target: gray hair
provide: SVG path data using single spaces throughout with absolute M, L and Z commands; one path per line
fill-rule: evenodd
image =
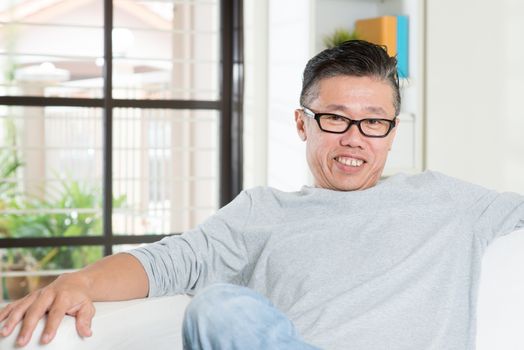
M 350 40 L 332 48 L 324 50 L 309 60 L 305 68 L 303 75 L 302 91 L 300 97 L 300 104 L 305 107 L 314 100 L 318 95 L 318 82 L 323 79 L 338 76 L 372 77 L 386 82 L 392 87 L 393 93 L 393 102 L 395 110 L 395 117 L 400 113 L 401 99 L 399 85 L 399 80 L 397 70 L 397 58 L 388 56 L 385 47 L 361 40 Z

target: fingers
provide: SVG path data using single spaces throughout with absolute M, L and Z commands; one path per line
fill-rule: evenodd
M 41 344 L 46 344 L 53 340 L 56 335 L 56 332 L 61 322 L 66 314 L 76 317 L 75 325 L 78 333 L 81 337 L 89 337 L 92 335 L 91 324 L 92 319 L 95 313 L 95 309 L 91 301 L 87 300 L 72 307 L 66 311 L 67 304 L 64 299 L 59 302 L 55 302 L 48 313 L 48 318 L 41 339 Z
M 94 307 L 91 301 L 87 299 L 81 302 L 76 304 L 71 307 L 72 299 L 66 294 L 58 294 L 48 314 L 46 325 L 42 334 L 41 341 L 42 344 L 47 344 L 56 336 L 56 332 L 61 322 L 66 314 L 76 317 L 76 327 L 79 335 L 85 337 L 91 336 L 91 332 L 90 328 L 91 324 L 91 320 L 94 314 Z
M 62 303 L 61 305 L 55 301 L 48 314 L 47 321 L 40 340 L 41 344 L 46 344 L 50 342 L 55 337 L 57 329 L 66 314 L 66 310 Z
M 6 319 L 12 309 L 12 304 L 10 304 L 0 310 L 0 322 L 1 322 Z M 4 337 L 10 334 L 9 328 L 8 327 L 6 322 L 1 328 L 0 331 L 0 336 L 4 336 Z
M 39 292 L 39 296 L 27 309 L 25 313 L 25 317 L 22 313 L 23 319 L 21 328 L 16 342 L 18 346 L 25 346 L 30 340 L 33 332 L 38 322 L 44 315 L 47 311 L 53 302 L 54 298 L 53 293 L 48 292 L 45 290 Z
M 6 319 L 12 309 L 13 305 L 14 304 L 9 304 L 1 309 L 0 310 L 0 322 L 1 322 L 5 319 Z M 0 333 L 1 335 L 1 330 Z
M 76 315 L 76 328 L 79 335 L 83 337 L 90 337 L 92 334 L 91 325 L 92 319 L 95 313 L 95 309 L 94 305 L 90 302 L 83 304 L 77 312 Z
M 20 331 L 17 337 L 16 344 L 19 348 L 28 344 L 39 321 L 48 312 L 48 316 L 44 328 L 40 342 L 44 344 L 48 343 L 53 339 L 60 324 L 66 314 L 76 317 L 76 327 L 79 335 L 86 337 L 91 335 L 91 323 L 95 310 L 93 305 L 82 286 L 78 287 L 74 280 L 72 284 L 67 278 L 60 278 L 45 288 L 32 293 L 22 299 L 10 304 L 0 311 L 0 322 L 4 320 L 4 324 L 0 331 L 0 336 L 10 336 L 18 323 L 21 323 Z
M 0 309 L 0 322 L 4 320 L 7 316 L 9 313 L 12 307 L 12 304 L 10 304 Z
M 6 306 L 0 313 L 0 320 L 5 320 L 3 327 L 0 331 L 0 335 L 5 337 L 11 334 L 16 325 L 17 325 L 24 316 L 28 307 L 29 307 L 36 297 L 35 294 L 31 294 L 25 297 Z

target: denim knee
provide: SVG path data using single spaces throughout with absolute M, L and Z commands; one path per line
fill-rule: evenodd
M 296 332 L 292 323 L 286 316 L 272 305 L 270 301 L 263 296 L 248 288 L 230 284 L 215 284 L 204 289 L 198 293 L 187 307 L 183 325 L 183 337 L 184 349 L 196 349 L 200 350 L 217 349 L 239 350 L 250 349 L 280 349 L 292 350 L 316 349 L 302 341 Z
M 233 338 L 237 327 L 236 322 L 239 322 L 238 309 L 246 309 L 244 304 L 247 299 L 238 295 L 255 295 L 255 293 L 247 288 L 229 284 L 220 283 L 212 285 L 204 289 L 197 294 L 186 308 L 182 330 L 184 349 L 215 349 L 232 348 L 219 345 Z M 247 297 L 249 305 L 251 297 Z
M 193 299 L 186 309 L 186 314 L 185 318 L 194 321 L 203 318 L 211 322 L 213 317 L 219 317 L 222 322 L 230 314 L 236 309 L 235 304 L 255 302 L 266 302 L 253 291 L 246 287 L 224 283 L 218 283 L 207 287 L 198 293 Z

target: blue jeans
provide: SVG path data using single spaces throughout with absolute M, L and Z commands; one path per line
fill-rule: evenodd
M 270 349 L 301 350 L 312 350 L 317 348 L 307 344 L 301 340 L 292 323 L 284 314 L 274 307 L 268 299 L 248 288 L 229 284 L 215 284 L 204 289 L 196 295 L 186 309 L 183 325 L 183 339 L 184 349 L 206 350 L 215 349 L 242 350 Z

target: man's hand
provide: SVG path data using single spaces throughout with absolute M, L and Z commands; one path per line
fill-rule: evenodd
M 22 323 L 20 332 L 17 339 L 17 346 L 25 346 L 30 340 L 37 323 L 47 314 L 47 320 L 40 341 L 43 345 L 49 343 L 55 336 L 57 328 L 66 314 L 76 317 L 76 328 L 79 335 L 83 337 L 91 336 L 91 322 L 95 312 L 93 301 L 111 301 L 143 298 L 148 295 L 148 277 L 139 260 L 129 254 L 122 253 L 106 257 L 91 265 L 77 272 L 62 275 L 48 286 L 32 293 L 0 310 L 0 322 L 5 321 L 4 325 L 0 331 L 0 336 L 9 336 L 18 323 Z
M 95 312 L 95 308 L 89 295 L 89 284 L 84 276 L 78 273 L 73 273 L 60 276 L 48 286 L 29 294 L 25 297 L 8 305 L 0 311 L 0 322 L 5 321 L 0 331 L 0 336 L 9 336 L 18 323 L 23 322 L 16 342 L 17 346 L 24 346 L 28 343 L 39 320 L 47 314 L 47 321 L 40 340 L 41 344 L 47 344 L 54 338 L 58 327 L 65 315 L 70 315 L 76 317 L 76 328 L 79 335 L 83 337 L 91 336 L 91 322 Z

